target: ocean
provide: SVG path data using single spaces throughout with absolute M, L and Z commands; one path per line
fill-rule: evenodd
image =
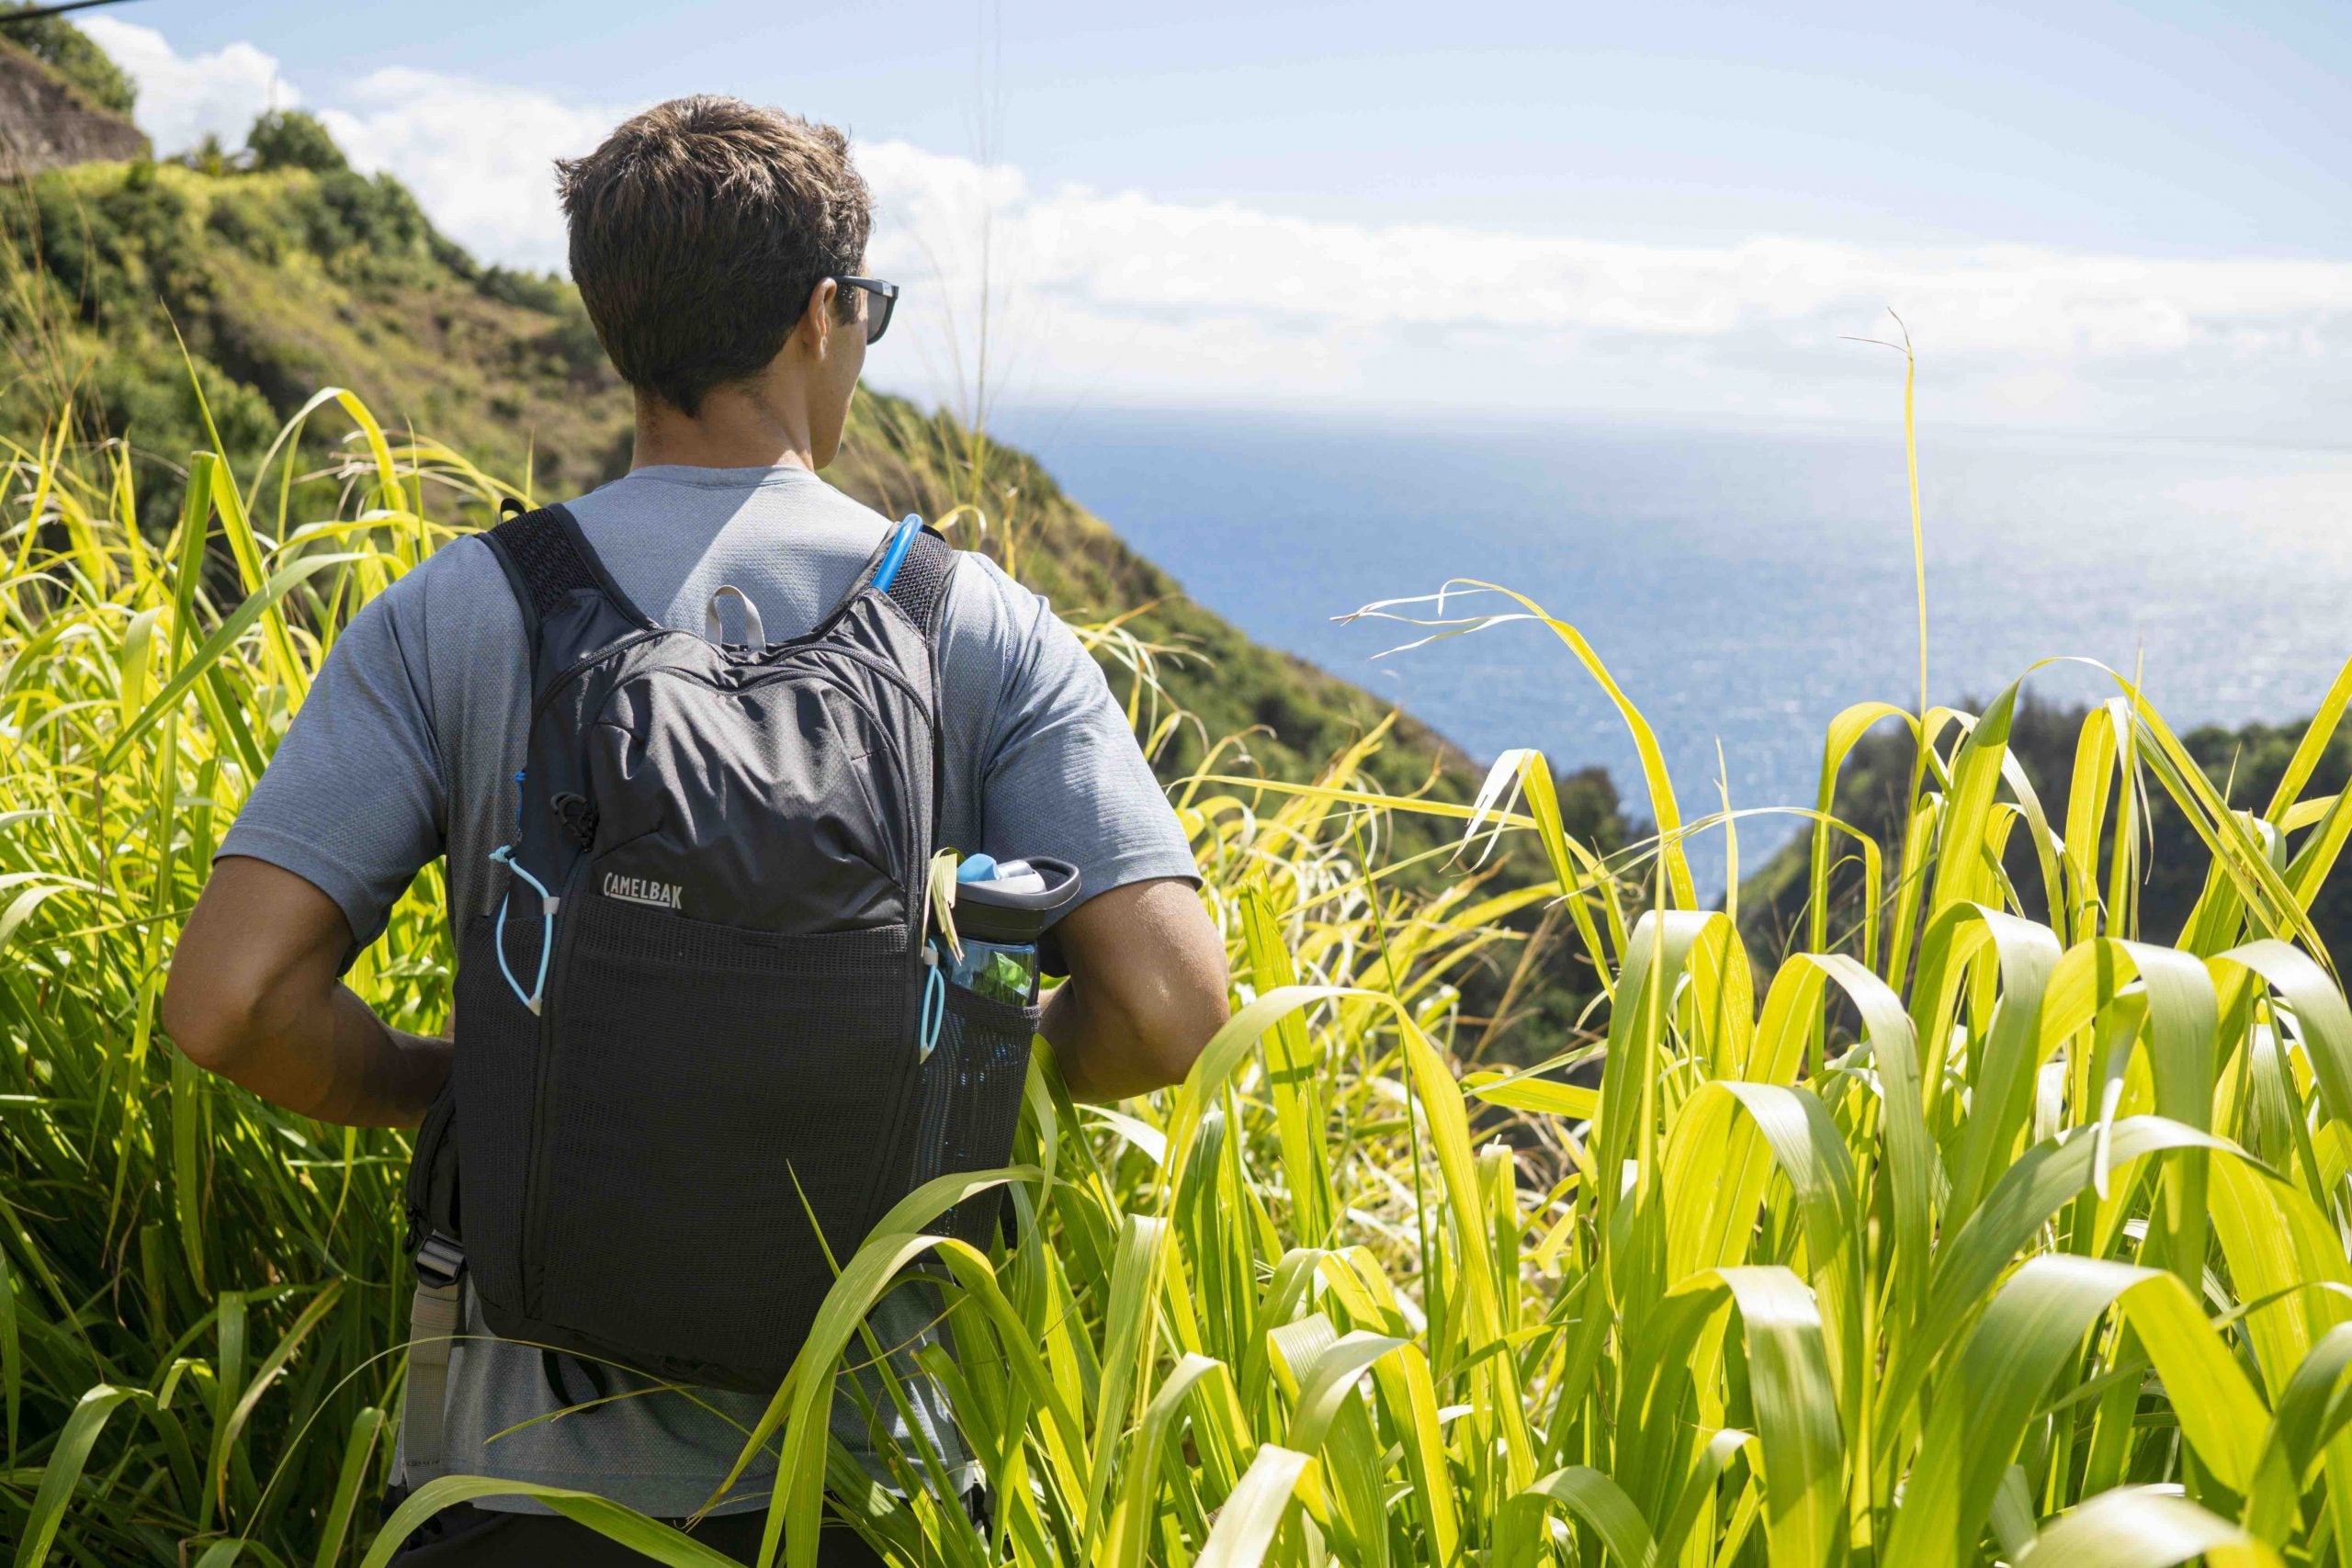
M 1394 621 L 1334 619 L 1374 601 L 1438 592 L 1452 576 L 1508 584 L 1580 630 L 1657 731 L 1686 818 L 1717 809 L 1720 779 L 1736 807 L 1811 804 L 1826 722 L 1849 703 L 1874 698 L 1915 706 L 1918 689 L 1912 542 L 1900 425 L 1866 434 L 1637 428 L 1324 423 L 1274 415 L 1027 408 L 998 420 L 1000 434 L 1037 453 L 1073 496 L 1243 630 L 1395 700 L 1483 760 L 1512 746 L 1541 747 L 1556 769 L 1606 765 L 1636 815 L 1647 814 L 1632 744 L 1607 697 L 1545 628 L 1522 622 L 1380 657 L 1426 632 Z M 2041 659 L 2072 655 L 2132 671 L 2175 728 L 2307 716 L 2352 651 L 2352 453 L 1928 431 L 1919 437 L 1932 697 L 1941 703 L 1981 704 Z M 2116 689 L 2097 671 L 2063 664 L 2030 676 L 2027 690 L 2055 701 L 2094 700 Z M 1741 824 L 1740 858 L 1751 867 L 1798 826 L 1768 817 Z M 1724 858 L 1719 831 L 1691 844 L 1694 874 L 1719 893 Z

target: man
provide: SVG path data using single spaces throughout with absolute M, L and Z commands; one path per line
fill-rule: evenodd
M 840 131 L 729 99 L 694 96 L 647 110 L 560 173 L 573 276 L 603 343 L 637 400 L 632 471 L 569 506 L 619 592 L 664 626 L 698 632 L 717 587 L 738 587 L 775 639 L 806 634 L 874 561 L 890 525 L 816 477 L 835 454 L 868 343 L 881 335 L 895 290 L 862 276 L 870 201 Z M 167 1032 L 192 1060 L 291 1109 L 331 1122 L 413 1126 L 451 1072 L 452 1044 L 389 1030 L 337 978 L 422 866 L 446 854 L 452 922 L 489 912 L 499 898 L 489 854 L 512 834 L 532 694 L 523 615 L 490 547 L 470 538 L 441 550 L 364 609 L 345 633 L 222 850 L 178 947 L 163 1006 Z M 1041 1027 L 1074 1091 L 1106 1100 L 1179 1082 L 1227 1010 L 1223 943 L 1197 901 L 1191 852 L 1099 670 L 1044 602 L 978 556 L 961 559 L 940 615 L 941 844 L 1007 857 L 1052 856 L 1080 867 L 1086 898 L 1053 931 L 1070 978 L 1052 995 Z M 741 1393 L 636 1393 L 545 1419 L 596 1397 L 534 1348 L 495 1339 L 469 1308 L 447 1367 L 442 1470 L 586 1489 L 673 1521 L 700 1509 L 726 1474 L 763 1400 Z M 641 1560 L 527 1502 L 493 1499 L 445 1513 L 400 1562 L 584 1563 Z M 900 1290 L 876 1310 L 877 1341 L 898 1347 L 921 1432 L 906 1433 L 875 1382 L 873 1403 L 891 1437 L 935 1442 L 959 1487 L 978 1480 L 940 1393 L 912 1365 L 933 1306 Z M 697 1538 L 749 1560 L 773 1470 L 753 1472 L 698 1529 Z M 846 1395 L 835 1401 L 834 1433 L 883 1480 L 865 1419 Z M 827 1529 L 826 1562 L 874 1560 L 847 1529 Z

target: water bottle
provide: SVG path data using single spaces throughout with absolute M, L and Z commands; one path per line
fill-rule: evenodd
M 998 862 L 984 853 L 965 858 L 958 869 L 954 919 L 963 953 L 941 954 L 948 980 L 989 999 L 1015 1006 L 1030 1006 L 1035 1001 L 1039 977 L 1038 942 L 1048 924 L 1077 903 L 1082 878 L 1074 864 L 1046 857 Z

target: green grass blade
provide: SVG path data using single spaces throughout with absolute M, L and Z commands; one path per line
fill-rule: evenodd
M 1570 1466 L 1544 1477 L 1520 1495 L 1523 1499 L 1558 1505 L 1594 1532 L 1618 1568 L 1653 1568 L 1661 1560 L 1651 1530 L 1630 1498 L 1610 1477 L 1589 1466 Z M 1536 1514 L 1521 1528 L 1532 1547 Z
M 113 1412 L 126 1401 L 139 1396 L 136 1391 L 99 1385 L 89 1390 L 76 1402 L 40 1472 L 40 1478 L 14 1560 L 15 1568 L 40 1568 L 49 1561 L 50 1551 L 88 1456 Z
M 387 1568 L 406 1536 L 437 1513 L 457 1505 L 495 1496 L 536 1500 L 604 1537 L 671 1568 L 734 1568 L 736 1560 L 697 1541 L 673 1528 L 588 1492 L 492 1477 L 449 1475 L 429 1481 L 411 1494 L 390 1516 L 363 1562 L 362 1568 Z M 813 1561 L 813 1529 L 809 1547 Z
M 334 1491 L 328 1502 L 312 1568 L 335 1568 L 343 1551 L 384 1422 L 384 1412 L 372 1406 L 362 1409 L 353 1421 Z
M 1269 1443 L 1261 1448 L 1238 1484 L 1224 1503 L 1214 1528 L 1194 1564 L 1194 1568 L 1254 1568 L 1262 1562 L 1287 1512 L 1309 1457 Z
M 2239 1529 L 2186 1500 L 2151 1488 L 2128 1488 L 2099 1494 L 2041 1531 L 2035 1545 L 2020 1561 L 2018 1568 L 2169 1568 L 2202 1556 L 2211 1568 L 2279 1568 L 2278 1557 Z

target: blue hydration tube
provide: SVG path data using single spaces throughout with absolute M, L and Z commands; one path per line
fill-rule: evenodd
M 876 592 L 888 592 L 922 525 L 919 514 L 910 513 L 899 524 L 871 584 Z
M 533 987 L 527 994 L 516 980 L 508 964 L 503 937 L 512 886 L 502 898 L 494 929 L 494 943 L 501 970 L 507 984 L 526 1008 L 535 1016 L 540 1013 L 552 944 L 552 927 L 560 900 L 538 879 L 514 860 L 513 844 L 493 849 L 489 857 L 493 863 L 503 863 L 539 893 L 542 902 L 543 924 L 537 970 Z

